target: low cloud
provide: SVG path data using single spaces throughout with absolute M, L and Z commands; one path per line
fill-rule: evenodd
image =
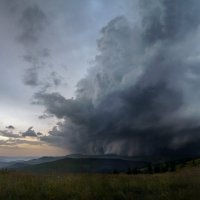
M 0 146 L 3 147 L 7 147 L 12 148 L 19 147 L 18 145 L 28 144 L 29 145 L 40 145 L 42 144 L 41 141 L 29 141 L 21 139 L 15 138 L 10 138 L 6 140 L 0 140 Z
M 45 113 L 37 117 L 40 119 L 46 119 L 54 117 L 54 115 L 52 114 Z
M 0 130 L 0 136 L 11 138 L 21 138 L 21 135 L 16 133 L 13 133 L 12 129 L 10 130 Z
M 9 148 L 13 147 L 17 147 L 20 145 L 26 144 L 31 145 L 40 145 L 45 143 L 39 138 L 45 136 L 40 132 L 35 132 L 35 130 L 33 130 L 33 127 L 31 127 L 26 130 L 28 131 L 22 132 L 17 132 L 13 129 L 11 128 L 6 128 L 9 130 L 0 130 L 0 136 L 4 137 L 4 139 L 1 139 L 0 142 L 0 146 L 3 147 L 9 147 Z M 28 139 L 27 141 L 27 137 L 29 137 Z M 8 126 L 10 127 L 12 125 Z
M 33 130 L 33 127 L 29 127 L 27 131 L 21 133 L 23 137 L 37 137 L 38 134 Z
M 16 128 L 12 125 L 10 125 L 5 128 L 13 130 Z

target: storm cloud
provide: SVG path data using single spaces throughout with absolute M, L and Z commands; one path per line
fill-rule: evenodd
M 46 113 L 54 115 L 61 120 L 48 134 L 40 139 L 53 145 L 62 146 L 72 152 L 95 154 L 108 153 L 113 153 L 127 155 L 145 155 L 182 154 L 194 155 L 200 153 L 200 125 L 198 121 L 200 114 L 193 106 L 198 105 L 197 100 L 200 96 L 197 90 L 199 82 L 199 68 L 200 60 L 198 56 L 199 50 L 197 43 L 200 39 L 199 32 L 200 15 L 198 11 L 200 4 L 198 0 L 183 1 L 179 0 L 140 0 L 141 14 L 139 22 L 133 25 L 130 21 L 121 15 L 109 22 L 101 31 L 101 37 L 98 41 L 98 54 L 95 59 L 95 64 L 88 72 L 85 78 L 79 81 L 77 85 L 76 98 L 67 99 L 58 93 L 52 93 L 38 92 L 35 96 L 35 103 L 46 106 Z

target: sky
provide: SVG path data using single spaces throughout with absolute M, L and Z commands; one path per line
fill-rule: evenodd
M 199 10 L 200 2 L 196 0 L 134 0 L 34 0 L 0 0 L 0 109 L 0 156 L 25 156 L 64 155 L 73 153 L 92 154 L 114 154 L 134 156 L 141 155 L 193 155 L 200 154 L 200 108 L 199 104 L 200 94 L 199 88 L 200 80 L 199 76 L 200 52 L 199 42 L 200 38 L 200 14 Z
M 64 154 L 69 154 L 68 150 L 41 141 L 39 137 L 29 137 L 16 138 L 15 136 L 28 131 L 31 127 L 35 133 L 39 132 L 46 136 L 60 119 L 50 114 L 45 113 L 45 106 L 34 105 L 34 94 L 39 91 L 58 92 L 66 98 L 70 98 L 75 97 L 76 85 L 78 81 L 86 75 L 87 71 L 93 64 L 97 51 L 97 41 L 100 36 L 100 29 L 116 16 L 123 15 L 132 15 L 130 6 L 134 6 L 135 2 L 130 1 L 96 0 L 60 0 L 56 1 L 52 0 L 32 0 L 28 1 L 22 0 L 1 0 L 0 3 L 0 39 L 1 44 L 0 51 L 0 111 L 0 137 L 1 141 L 0 150 L 0 155 L 21 155 L 25 156 L 28 155 L 53 154 L 57 155 Z M 13 133 L 15 137 L 5 137 Z M 5 128 L 13 125 L 13 129 Z

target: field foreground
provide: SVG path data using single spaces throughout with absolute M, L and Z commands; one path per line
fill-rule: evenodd
M 141 174 L 137 175 L 115 174 L 60 174 L 44 174 L 46 175 L 14 172 L 0 172 L 0 199 L 5 200 L 35 200 L 39 199 L 54 200 L 99 200 L 119 200 L 123 199 L 130 200 L 184 200 L 196 200 L 200 199 L 200 167 L 192 167 L 190 168 L 185 168 L 176 172 L 157 174 Z

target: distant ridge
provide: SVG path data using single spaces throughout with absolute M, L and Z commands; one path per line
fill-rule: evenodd
M 171 161 L 176 161 L 176 163 L 180 163 L 188 160 L 195 159 L 191 157 L 171 157 L 149 156 L 140 156 L 134 157 L 124 156 L 120 156 L 112 154 L 104 155 L 97 155 L 75 154 L 57 157 L 46 156 L 26 161 L 22 161 L 3 163 L 0 162 L 0 168 L 8 168 L 12 170 L 22 171 L 35 172 L 44 173 L 48 172 L 55 173 L 59 172 L 70 173 L 80 173 L 84 172 L 91 173 L 100 173 L 123 172 L 127 172 L 128 169 L 140 169 L 146 167 L 150 163 L 163 163 Z
M 103 158 L 97 157 L 99 158 L 92 157 L 94 158 L 88 157 L 78 157 L 76 156 L 72 158 L 68 157 L 48 162 L 44 162 L 42 163 L 23 166 L 19 166 L 19 167 L 15 165 L 14 168 L 17 170 L 36 172 L 85 172 L 106 173 L 116 171 L 127 171 L 128 168 L 139 168 L 143 167 L 148 163 L 141 161 L 137 161 L 125 159 L 114 158 L 108 159 L 110 158 Z

